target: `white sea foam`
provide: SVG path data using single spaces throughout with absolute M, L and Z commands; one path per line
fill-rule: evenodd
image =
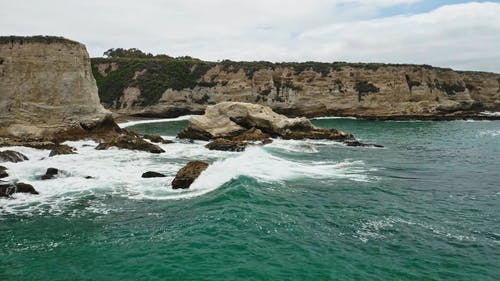
M 4 148 L 18 151 L 28 156 L 30 160 L 17 163 L 0 163 L 8 168 L 9 176 L 5 180 L 32 184 L 41 193 L 37 195 L 15 194 L 12 199 L 0 200 L 0 214 L 20 214 L 33 215 L 47 213 L 55 214 L 67 212 L 72 209 L 66 207 L 79 203 L 82 198 L 85 202 L 84 212 L 104 214 L 112 211 L 102 203 L 107 196 L 125 197 L 131 200 L 140 199 L 160 200 L 183 199 L 203 195 L 216 189 L 225 183 L 240 176 L 247 176 L 263 182 L 278 182 L 300 178 L 308 178 L 333 180 L 342 179 L 365 182 L 373 179 L 362 161 L 345 160 L 324 162 L 291 160 L 273 155 L 272 149 L 277 147 L 290 152 L 317 153 L 317 147 L 323 145 L 338 145 L 334 142 L 320 141 L 294 141 L 276 140 L 269 148 L 257 147 L 250 147 L 243 153 L 216 151 L 211 151 L 203 147 L 207 142 L 199 141 L 190 142 L 177 140 L 176 143 L 159 145 L 167 152 L 160 154 L 152 154 L 144 152 L 124 150 L 114 148 L 107 150 L 95 150 L 96 143 L 92 141 L 66 142 L 78 150 L 78 154 L 48 157 L 50 151 L 23 147 Z M 193 184 L 189 190 L 171 190 L 171 182 L 178 170 L 189 161 L 194 159 L 211 162 L 210 166 Z M 39 178 L 50 166 L 63 171 L 56 179 L 44 181 Z M 147 171 L 155 171 L 165 174 L 166 178 L 142 179 L 141 174 Z M 96 198 L 96 200 L 85 200 L 86 197 Z M 84 178 L 91 175 L 91 179 Z
M 485 130 L 487 131 L 483 131 L 479 132 L 479 136 L 482 137 L 487 136 L 491 137 L 495 137 L 500 135 L 500 130 Z
M 488 116 L 500 116 L 500 112 L 493 112 L 489 111 L 485 111 L 480 113 L 483 115 Z
M 175 118 L 170 118 L 156 119 L 144 120 L 130 121 L 118 124 L 120 128 L 124 128 L 129 127 L 140 124 L 155 123 L 171 122 L 178 121 L 189 120 L 193 115 L 185 115 Z

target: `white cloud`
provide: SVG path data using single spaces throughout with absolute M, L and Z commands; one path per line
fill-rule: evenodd
M 347 61 L 425 63 L 440 66 L 500 72 L 500 25 L 499 21 L 500 3 L 472 3 L 448 6 L 427 13 L 372 19 L 379 16 L 381 9 L 393 6 L 414 4 L 422 0 L 263 0 L 245 1 L 223 0 L 159 0 L 139 1 L 133 0 L 83 1 L 49 0 L 40 1 L 32 0 L 20 1 L 0 0 L 0 35 L 28 35 L 39 34 L 60 35 L 86 43 L 92 55 L 98 56 L 111 47 L 136 47 L 149 52 L 176 55 L 190 55 L 210 60 L 229 59 L 242 60 L 303 61 L 308 60 L 331 61 L 343 60 Z

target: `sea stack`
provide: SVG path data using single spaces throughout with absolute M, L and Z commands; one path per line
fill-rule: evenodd
M 9 36 L 0 38 L 0 137 L 55 140 L 77 139 L 90 135 L 119 130 L 111 117 L 111 113 L 103 108 L 100 102 L 96 82 L 92 74 L 89 54 L 83 44 L 60 37 L 48 37 L 44 36 L 26 37 Z

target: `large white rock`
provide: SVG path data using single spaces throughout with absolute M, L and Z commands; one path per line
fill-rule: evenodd
M 275 113 L 271 108 L 266 106 L 255 104 L 239 102 L 223 102 L 212 106 L 208 106 L 204 115 L 190 117 L 189 126 L 191 130 L 202 131 L 210 133 L 214 137 L 223 137 L 231 135 L 235 133 L 247 130 L 247 128 L 241 126 L 232 120 L 240 119 L 243 122 L 249 122 L 254 127 L 260 128 L 270 132 L 280 133 L 287 128 L 294 127 L 308 128 L 313 129 L 314 127 L 308 119 L 303 117 L 299 118 L 289 118 L 283 115 Z

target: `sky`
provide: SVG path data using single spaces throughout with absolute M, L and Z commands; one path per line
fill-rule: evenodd
M 299 61 L 312 61 L 331 62 L 336 61 L 426 64 L 460 70 L 490 71 L 500 73 L 500 1 L 416 0 L 259 0 L 246 1 L 226 0 L 84 0 L 24 0 L 20 1 L 0 0 L 0 35 L 50 35 L 61 36 L 85 43 L 92 57 L 102 56 L 103 52 L 111 48 L 138 48 L 146 52 L 176 56 L 186 55 L 212 61 L 227 59 L 236 60 Z

